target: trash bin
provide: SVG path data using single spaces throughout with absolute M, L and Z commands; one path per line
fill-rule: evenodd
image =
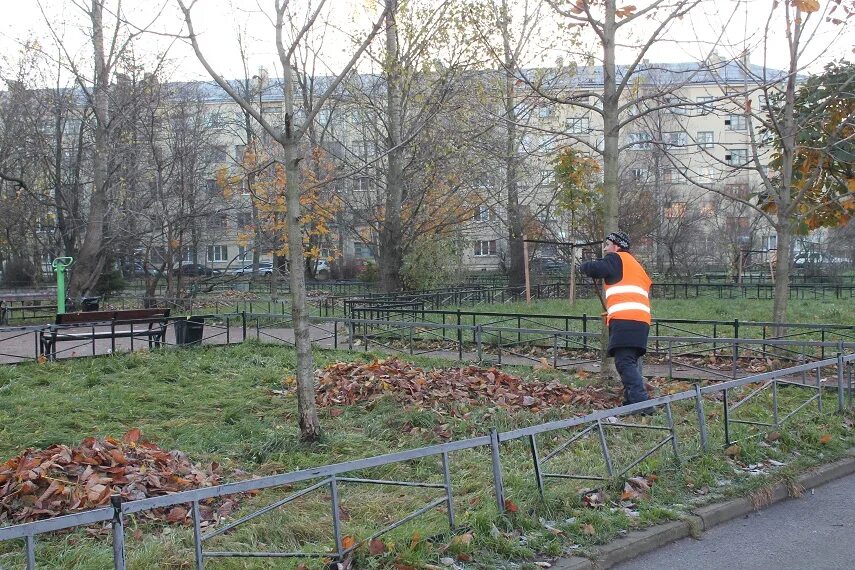
M 204 317 L 190 317 L 174 321 L 176 344 L 184 346 L 201 344 L 203 336 L 204 321 Z
M 82 311 L 86 312 L 91 311 L 98 311 L 100 303 L 100 297 L 94 296 L 96 297 L 83 297 L 81 300 L 81 307 Z

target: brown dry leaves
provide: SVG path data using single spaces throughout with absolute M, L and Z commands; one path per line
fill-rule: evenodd
M 190 462 L 186 455 L 179 451 L 168 452 L 141 438 L 140 430 L 134 428 L 124 435 L 121 441 L 108 437 L 104 439 L 86 438 L 76 447 L 59 444 L 40 450 L 30 449 L 0 465 L 0 522 L 22 523 L 107 505 L 114 494 L 120 494 L 124 500 L 134 500 L 219 484 L 221 471 L 218 464 L 213 463 L 203 468 Z M 215 510 L 211 505 L 201 504 L 200 512 L 204 520 L 211 521 L 228 514 L 235 508 L 234 501 L 228 499 Z M 173 522 L 184 522 L 187 517 L 186 507 L 177 507 L 149 512 L 151 518 Z
M 387 394 L 407 404 L 426 409 L 487 404 L 509 410 L 527 409 L 536 412 L 547 407 L 577 406 L 586 409 L 604 409 L 619 405 L 619 397 L 616 391 L 594 387 L 571 387 L 556 381 L 547 382 L 527 381 L 494 368 L 486 369 L 473 366 L 458 368 L 425 370 L 394 358 L 364 364 L 338 362 L 317 372 L 319 379 L 317 402 L 319 407 L 342 406 L 370 400 Z

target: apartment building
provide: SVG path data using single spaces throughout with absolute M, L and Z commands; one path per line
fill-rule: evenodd
M 651 228 L 626 228 L 641 233 L 638 250 L 661 269 L 668 269 L 678 249 L 680 258 L 690 257 L 698 263 L 725 263 L 729 251 L 753 251 L 756 259 L 766 259 L 775 248 L 775 237 L 748 206 L 726 199 L 726 195 L 750 202 L 760 194 L 759 179 L 753 168 L 752 129 L 756 142 L 760 136 L 751 116 L 767 105 L 757 79 L 763 70 L 752 65 L 746 73 L 739 63 L 710 62 L 678 64 L 645 64 L 645 70 L 636 73 L 627 95 L 628 105 L 621 119 L 621 192 L 638 193 L 638 208 L 649 208 L 656 221 Z M 518 144 L 516 187 L 524 222 L 544 239 L 583 242 L 591 220 L 574 220 L 559 205 L 552 160 L 562 147 L 571 146 L 596 158 L 603 145 L 602 120 L 596 111 L 572 104 L 557 104 L 539 95 L 538 90 L 548 89 L 567 99 L 575 93 L 602 92 L 602 70 L 597 67 L 581 67 L 567 78 L 539 84 L 537 89 L 524 84 L 520 87 L 516 121 Z M 326 150 L 328 160 L 336 165 L 327 186 L 345 204 L 332 215 L 329 233 L 317 244 L 316 253 L 338 259 L 340 267 L 363 264 L 377 257 L 376 211 L 383 202 L 384 145 L 377 115 L 364 107 L 359 99 L 343 93 L 316 115 L 315 141 Z M 465 194 L 469 212 L 454 233 L 465 268 L 476 271 L 503 269 L 507 263 L 507 162 L 494 157 L 472 162 L 481 166 L 467 171 Z M 195 258 L 217 269 L 251 262 L 256 239 L 264 261 L 272 257 L 270 240 L 254 230 L 253 196 L 243 181 L 224 206 L 204 227 Z M 243 112 L 214 85 L 206 89 L 210 125 L 218 129 L 214 155 L 217 167 L 240 177 L 244 153 L 253 135 L 262 146 L 270 141 L 247 130 Z M 264 115 L 280 125 L 283 117 L 281 87 L 269 79 L 254 95 Z M 551 256 L 560 253 L 541 246 L 538 255 Z M 215 174 L 205 182 L 217 194 Z M 598 99 L 591 97 L 584 102 L 596 108 Z M 761 147 L 760 162 L 766 162 Z M 306 116 L 299 110 L 297 121 Z

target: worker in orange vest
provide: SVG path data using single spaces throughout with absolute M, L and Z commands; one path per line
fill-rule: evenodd
M 648 400 L 648 395 L 644 386 L 644 379 L 640 372 L 639 359 L 645 354 L 651 321 L 651 313 L 649 295 L 652 282 L 641 264 L 629 253 L 630 243 L 628 235 L 621 230 L 609 234 L 603 244 L 603 259 L 582 263 L 580 271 L 589 277 L 603 279 L 605 292 L 606 321 L 609 331 L 608 355 L 614 357 L 616 367 L 624 387 L 624 404 L 630 404 Z

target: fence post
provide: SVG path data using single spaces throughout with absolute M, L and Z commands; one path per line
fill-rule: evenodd
M 499 513 L 505 513 L 505 501 L 503 481 L 499 451 L 499 443 L 498 434 L 495 428 L 490 429 L 490 439 L 492 466 L 497 505 Z
M 837 343 L 837 412 L 842 414 L 845 407 L 843 396 L 843 342 L 842 340 Z
M 735 379 L 737 378 L 737 367 L 738 349 L 738 345 L 736 339 L 732 344 L 732 378 Z
M 779 417 L 778 394 L 778 382 L 776 378 L 772 382 L 773 408 L 773 423 L 776 428 L 779 426 Z
M 247 333 L 246 312 L 247 311 L 242 311 L 241 313 L 242 325 L 242 341 L 246 341 Z
M 708 450 L 708 440 L 706 420 L 703 402 L 703 398 L 699 384 L 695 384 L 696 401 L 695 402 L 696 411 L 698 418 L 700 440 L 701 448 L 705 454 Z
M 673 449 L 675 460 L 679 465 L 681 462 L 678 449 L 678 445 L 676 429 L 673 419 L 672 411 L 670 402 L 666 402 L 665 407 L 667 421 L 671 432 L 672 449 Z
M 673 341 L 669 339 L 668 344 L 668 351 L 667 355 L 668 363 L 668 379 L 670 382 L 673 378 L 673 366 L 672 353 Z
M 26 566 L 27 570 L 35 570 L 36 566 L 35 557 L 35 537 L 32 535 L 28 535 L 25 537 L 26 553 Z
M 337 559 L 341 559 L 343 552 L 340 519 L 338 494 L 337 481 L 336 476 L 332 475 L 330 479 L 331 509 L 332 509 L 333 527 Z
M 459 361 L 463 359 L 462 333 L 461 324 L 461 312 L 459 307 L 456 312 L 457 321 L 457 331 L 458 349 L 458 353 Z
M 114 566 L 114 570 L 125 570 L 126 567 L 125 562 L 124 525 L 122 510 L 121 506 L 122 500 L 120 495 L 112 495 L 111 502 L 114 512 L 112 523 L 113 550 Z
M 353 351 L 353 342 L 354 338 L 355 330 L 354 324 L 352 320 L 347 320 L 348 332 L 348 350 Z
M 452 485 L 449 466 L 449 457 L 448 452 L 442 452 L 442 463 L 444 483 L 447 497 L 447 512 L 450 529 L 454 531 L 455 525 L 455 516 L 452 493 Z
M 728 391 L 726 387 L 723 391 L 723 419 L 724 423 L 725 443 L 725 448 L 731 445 L 730 431 L 729 424 L 729 412 L 728 395 Z
M 544 490 L 543 481 L 539 456 L 535 435 L 530 435 L 529 438 L 530 448 L 532 456 L 537 484 L 541 498 L 543 498 Z
M 479 363 L 483 362 L 483 356 L 482 333 L 482 325 L 478 324 L 475 328 L 476 343 L 477 349 L 477 355 Z
M 583 333 L 587 333 L 587 314 L 583 313 L 582 318 L 582 331 Z M 588 342 L 586 334 L 583 334 L 583 347 L 586 351 Z
M 597 419 L 597 423 L 598 433 L 601 447 L 601 451 L 604 459 L 608 476 L 612 478 L 614 470 L 609 450 L 607 444 L 604 431 L 601 420 Z
M 198 501 L 192 501 L 192 516 L 194 540 L 195 562 L 195 566 L 196 570 L 204 570 L 204 561 L 201 526 L 201 516 Z
M 822 405 L 822 397 L 821 374 L 821 368 L 817 366 L 816 373 L 816 382 L 817 392 L 818 410 L 821 414 L 823 410 Z

